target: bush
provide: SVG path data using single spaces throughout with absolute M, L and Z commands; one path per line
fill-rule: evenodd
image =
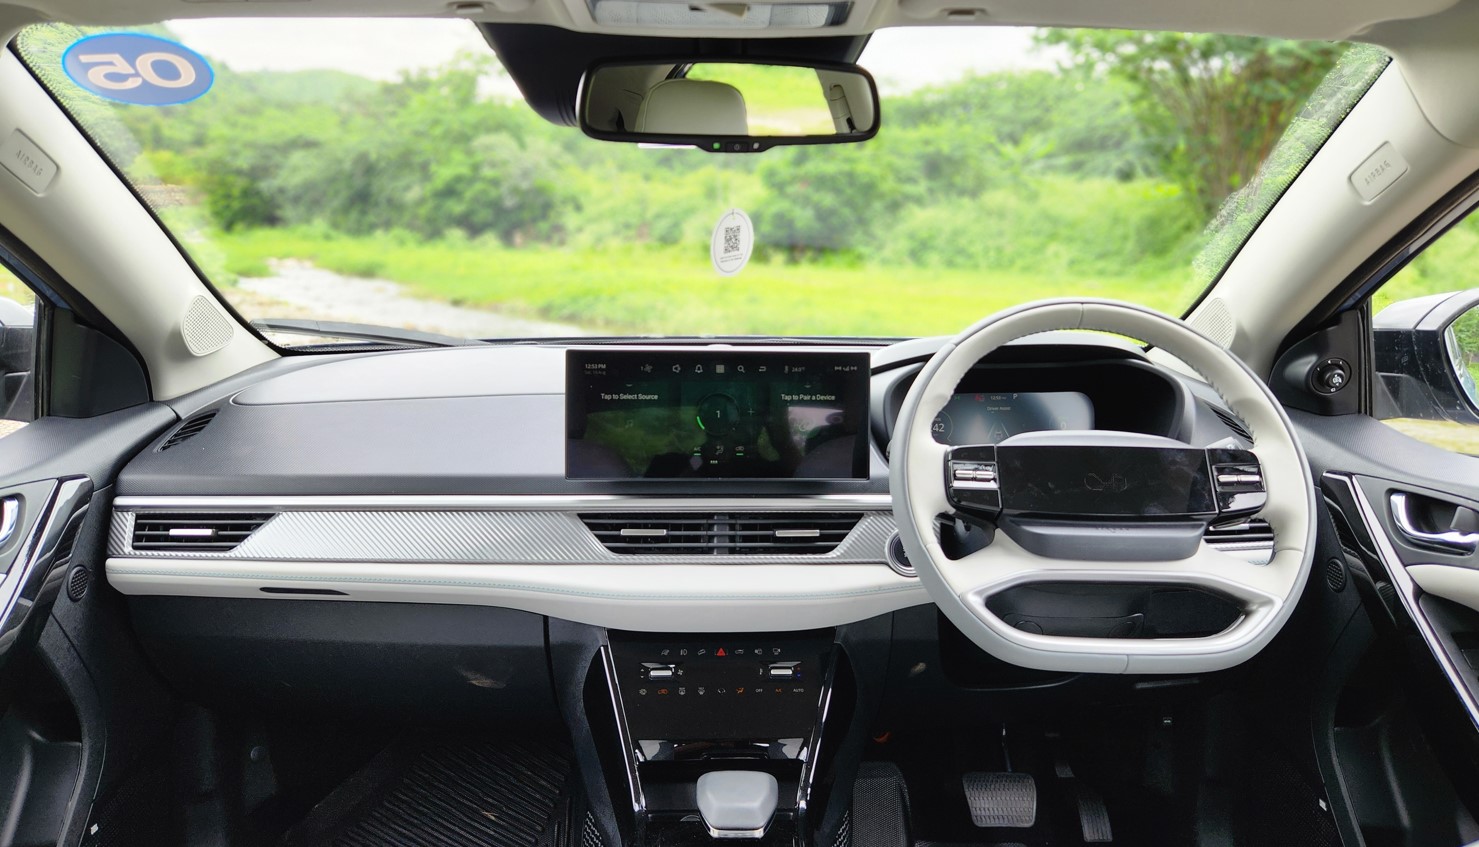
M 1163 269 L 1188 256 L 1197 232 L 1196 213 L 1175 188 L 1147 181 L 1075 180 L 1059 177 L 1033 179 L 1030 190 L 992 190 L 975 198 L 910 209 L 883 235 L 878 257 L 883 263 L 904 263 L 924 267 L 1007 270 L 1121 276 L 1148 268 Z

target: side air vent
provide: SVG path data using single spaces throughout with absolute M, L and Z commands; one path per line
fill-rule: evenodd
M 1252 442 L 1253 437 L 1246 424 L 1230 412 L 1219 407 L 1208 405 L 1212 412 L 1234 433 L 1246 441 Z
M 1273 531 L 1267 522 L 1261 519 L 1256 519 L 1222 527 L 1214 526 L 1208 529 L 1204 536 L 1207 543 L 1220 549 L 1229 550 L 1245 550 L 1271 548 L 1274 542 Z
M 861 519 L 860 513 L 805 512 L 731 513 L 617 513 L 581 515 L 581 519 L 600 543 L 613 553 L 628 555 L 821 555 L 834 551 Z
M 274 515 L 268 514 L 224 513 L 143 513 L 136 515 L 132 538 L 132 548 L 137 551 L 226 552 L 238 546 Z
M 207 427 L 217 414 L 217 410 L 211 410 L 188 419 L 173 432 L 158 449 L 161 452 L 168 450 L 188 440 L 201 432 Z

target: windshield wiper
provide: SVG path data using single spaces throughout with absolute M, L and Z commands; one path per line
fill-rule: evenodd
M 250 321 L 259 331 L 300 335 L 317 336 L 413 346 L 437 347 L 475 346 L 486 345 L 486 341 L 395 327 L 348 322 L 276 318 L 263 318 Z

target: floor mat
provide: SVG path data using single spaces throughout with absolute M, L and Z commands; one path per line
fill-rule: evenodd
M 567 847 L 569 832 L 567 786 L 570 769 L 570 752 L 553 744 L 457 738 L 410 739 L 394 744 L 320 803 L 306 819 L 287 834 L 283 847 L 331 846 L 346 847 Z

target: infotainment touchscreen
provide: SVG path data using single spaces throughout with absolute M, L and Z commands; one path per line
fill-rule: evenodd
M 859 479 L 868 477 L 868 415 L 869 358 L 866 352 L 615 350 L 572 350 L 567 353 L 567 426 L 566 477 L 574 479 L 785 478 L 802 479 Z

